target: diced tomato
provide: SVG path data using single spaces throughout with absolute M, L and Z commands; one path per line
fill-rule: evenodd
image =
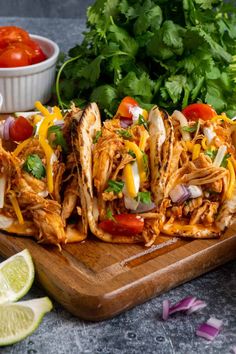
M 30 64 L 30 61 L 28 56 L 24 49 L 20 48 L 13 48 L 9 47 L 1 52 L 0 57 L 0 66 L 1 68 L 14 67 L 26 66 Z
M 45 60 L 47 58 L 45 54 L 36 41 L 32 40 L 27 32 L 20 28 L 13 26 L 8 26 L 4 27 L 0 27 L 0 67 L 16 67 L 29 65 L 38 63 Z
M 32 136 L 33 132 L 33 127 L 25 117 L 19 116 L 11 125 L 9 130 L 10 136 L 10 138 L 14 141 L 22 141 L 27 139 Z
M 17 42 L 21 42 L 25 41 L 30 40 L 30 38 L 28 32 L 18 27 L 14 26 L 2 26 L 4 27 L 0 27 L 0 47 L 1 49 L 6 48 L 9 44 Z
M 209 120 L 215 117 L 217 114 L 216 112 L 210 105 L 201 103 L 195 103 L 189 105 L 185 108 L 182 111 L 182 112 L 187 119 L 193 121 L 195 121 L 199 119 L 205 120 Z
M 128 96 L 121 101 L 121 102 L 118 108 L 117 113 L 120 117 L 128 119 L 132 119 L 132 112 L 129 110 L 133 107 L 138 106 L 138 102 L 134 99 Z
M 24 44 L 31 48 L 32 52 L 33 50 L 32 60 L 32 64 L 35 64 L 43 61 L 48 58 L 47 57 L 36 41 L 32 40 L 29 40 Z
M 139 216 L 132 214 L 120 214 L 114 216 L 114 220 L 108 219 L 110 220 L 105 220 L 99 223 L 99 227 L 104 231 L 109 233 L 113 235 L 117 235 L 132 236 L 141 233 L 143 230 L 144 224 L 144 220 Z

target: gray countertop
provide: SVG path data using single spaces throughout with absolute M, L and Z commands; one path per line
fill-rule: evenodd
M 231 347 L 236 345 L 236 261 L 227 264 L 203 276 L 176 288 L 163 295 L 118 316 L 113 319 L 97 323 L 86 322 L 74 317 L 55 302 L 53 311 L 46 315 L 38 329 L 32 335 L 21 342 L 12 346 L 0 348 L 0 353 L 9 354 L 101 354 L 116 354 L 125 353 L 129 354 L 142 353 L 149 354 L 154 353 L 175 354 L 216 353 L 232 353 Z M 16 25 L 24 28 L 33 33 L 49 37 L 57 42 L 62 50 L 66 51 L 82 39 L 82 32 L 85 28 L 85 19 L 13 18 L 6 18 L 0 17 L 0 25 Z M 207 302 L 208 306 L 200 312 L 188 316 L 181 314 L 174 315 L 164 322 L 161 318 L 162 306 L 162 300 L 167 299 L 174 303 L 189 295 L 194 295 Z M 211 316 L 222 319 L 224 324 L 221 333 L 212 343 L 196 336 L 195 332 L 198 325 L 206 321 Z M 35 284 L 24 299 L 30 299 L 47 295 L 44 291 Z

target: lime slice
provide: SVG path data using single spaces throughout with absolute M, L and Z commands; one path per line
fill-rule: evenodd
M 37 328 L 41 321 L 44 315 L 52 309 L 52 303 L 48 297 L 44 297 L 42 298 L 14 303 L 8 303 L 0 306 L 0 346 L 3 346 L 13 344 L 23 339 L 29 335 Z
M 0 304 L 9 302 L 16 301 L 22 297 L 27 293 L 31 286 L 33 282 L 34 278 L 34 266 L 29 252 L 26 248 L 25 250 L 11 257 L 5 261 L 0 264 Z

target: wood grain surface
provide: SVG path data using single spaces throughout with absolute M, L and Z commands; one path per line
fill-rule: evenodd
M 0 232 L 0 255 L 8 257 L 26 248 L 30 251 L 33 258 L 36 270 L 36 277 L 38 281 L 45 289 L 49 295 L 60 303 L 73 314 L 81 318 L 95 321 L 112 317 L 121 312 L 146 301 L 151 298 L 198 276 L 236 257 L 236 224 L 218 240 L 199 240 L 187 241 L 161 236 L 151 248 L 146 248 L 140 245 L 107 244 L 96 240 L 91 236 L 85 242 L 63 246 L 62 251 L 56 248 L 39 245 L 33 240 L 29 238 L 11 236 Z

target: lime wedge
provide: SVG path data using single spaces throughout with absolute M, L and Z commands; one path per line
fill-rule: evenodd
M 14 303 L 8 303 L 0 306 L 0 346 L 3 346 L 13 344 L 23 339 L 29 335 L 37 328 L 41 321 L 44 315 L 52 309 L 52 303 L 48 297 L 44 297 L 42 298 Z
M 29 252 L 26 248 L 25 250 L 21 252 L 16 254 L 0 264 L 0 304 L 9 302 L 16 301 L 22 297 L 27 293 L 31 286 L 33 282 L 34 278 L 34 266 Z

